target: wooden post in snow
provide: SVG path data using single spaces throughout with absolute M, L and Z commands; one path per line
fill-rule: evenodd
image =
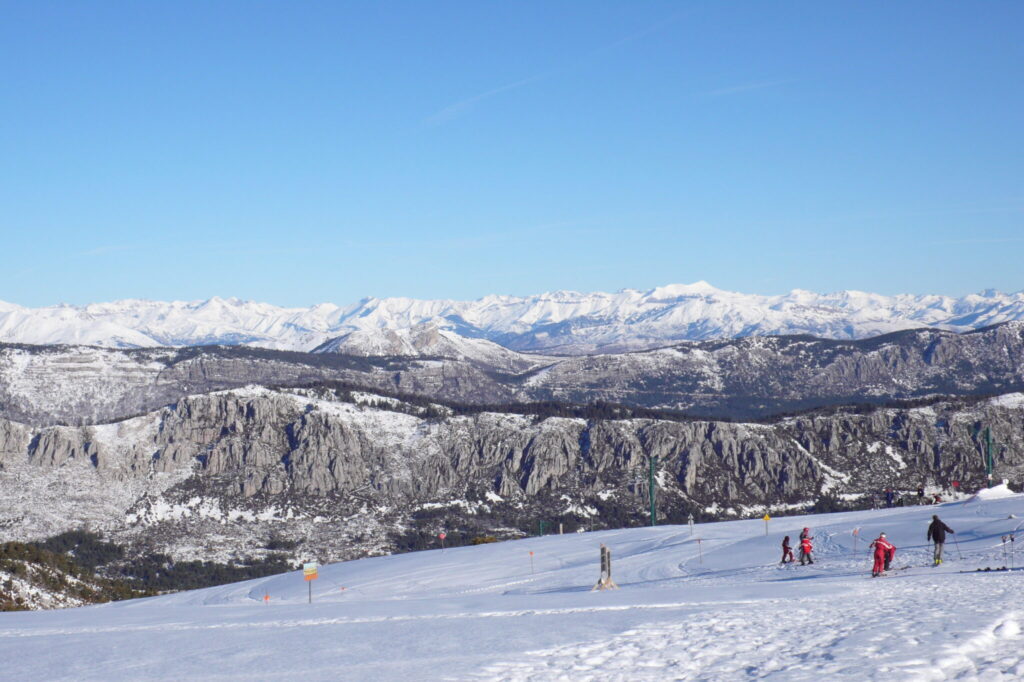
M 598 582 L 592 590 L 618 589 L 618 587 L 611 578 L 611 552 L 604 544 L 600 544 L 600 562 L 601 574 Z

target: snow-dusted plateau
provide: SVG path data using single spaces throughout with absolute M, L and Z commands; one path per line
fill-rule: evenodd
M 551 535 L 482 546 L 420 552 L 320 566 L 318 579 L 304 583 L 302 571 L 197 591 L 83 608 L 0 615 L 0 678 L 12 680 L 411 680 L 850 680 L 1018 680 L 1024 677 L 1024 615 L 1020 603 L 1022 553 L 1006 540 L 1022 528 L 1024 497 L 999 488 L 943 505 L 779 518 L 752 520 Z M 779 564 L 782 536 L 795 537 L 805 525 L 815 540 L 814 565 Z M 882 531 L 898 547 L 891 571 L 873 579 L 867 544 Z M 934 513 L 957 532 L 947 537 L 945 563 L 933 568 L 925 531 Z M 598 553 L 601 543 L 612 551 L 612 577 L 620 589 L 591 591 L 599 576 Z

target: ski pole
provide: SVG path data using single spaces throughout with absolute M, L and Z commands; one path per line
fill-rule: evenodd
M 962 554 L 959 548 L 958 540 L 954 533 L 954 540 L 960 560 L 962 560 Z

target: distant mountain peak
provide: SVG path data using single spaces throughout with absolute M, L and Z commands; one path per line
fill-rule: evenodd
M 691 284 L 672 284 L 655 288 L 648 292 L 647 297 L 654 299 L 665 299 L 696 295 L 712 295 L 722 293 L 729 293 L 715 287 L 704 280 L 700 280 Z
M 0 341 L 42 344 L 83 344 L 115 347 L 209 345 L 248 345 L 287 350 L 309 350 L 361 330 L 409 330 L 426 323 L 465 340 L 486 340 L 514 350 L 580 354 L 641 349 L 667 345 L 677 341 L 804 333 L 825 338 L 861 338 L 914 327 L 937 327 L 959 332 L 1024 318 L 1024 294 L 1004 294 L 992 289 L 959 298 L 935 295 L 884 295 L 852 290 L 823 294 L 800 289 L 773 296 L 724 291 L 703 280 L 688 284 L 671 284 L 647 290 L 624 289 L 616 293 L 556 291 L 530 296 L 489 295 L 473 301 L 369 297 L 345 307 L 326 302 L 305 308 L 288 308 L 231 297 L 188 302 L 163 302 L 131 299 L 80 306 L 63 305 L 32 309 L 0 301 Z

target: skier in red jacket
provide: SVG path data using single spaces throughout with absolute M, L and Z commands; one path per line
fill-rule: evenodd
M 812 556 L 813 546 L 810 537 L 803 537 L 800 542 L 800 564 L 804 565 L 808 563 L 813 564 L 814 562 Z
M 874 548 L 874 561 L 872 577 L 877 577 L 883 573 L 888 567 L 888 565 L 895 553 L 895 546 L 890 543 L 886 538 L 886 534 L 884 532 L 868 546 Z
M 790 546 L 790 537 L 785 535 L 782 545 L 782 551 L 783 553 L 781 563 L 790 563 L 794 562 L 794 557 L 793 552 Z

